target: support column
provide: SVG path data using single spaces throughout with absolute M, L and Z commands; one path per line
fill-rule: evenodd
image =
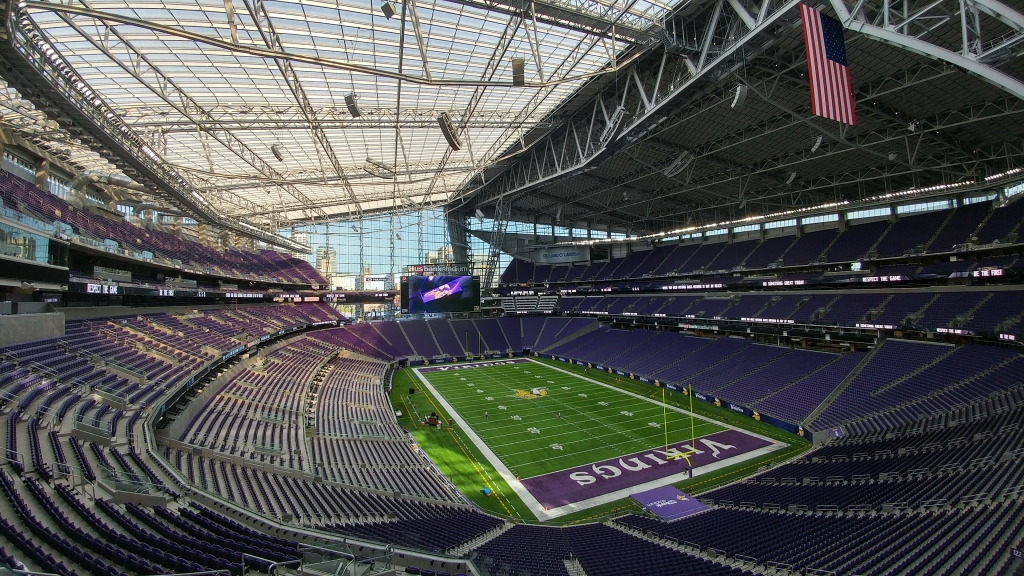
M 49 160 L 42 158 L 37 160 L 35 178 L 35 186 L 41 190 L 45 191 L 49 191 L 48 180 Z

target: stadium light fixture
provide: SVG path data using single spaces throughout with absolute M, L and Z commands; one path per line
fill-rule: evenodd
M 274 156 L 280 161 L 284 162 L 284 159 L 282 151 L 282 147 L 278 144 L 273 144 L 271 147 L 271 151 Z
M 789 185 L 793 183 L 793 182 L 796 178 L 797 174 L 796 172 L 792 172 L 789 176 L 786 182 L 787 185 Z
M 814 141 L 814 142 L 810 150 L 813 154 L 819 148 L 822 142 L 823 138 L 821 135 L 818 135 Z
M 525 86 L 525 59 L 521 57 L 513 57 L 511 61 L 513 76 L 513 86 Z
M 1003 178 L 1021 173 L 1024 169 L 1024 168 L 1014 168 L 1001 173 L 994 174 L 986 177 L 983 179 L 987 182 Z
M 734 97 L 731 104 L 731 108 L 735 109 L 743 106 L 744 105 L 748 90 L 747 85 L 739 84 L 735 90 Z
M 437 121 L 441 129 L 443 136 L 453 151 L 460 151 L 462 144 L 457 129 L 448 112 L 441 112 L 437 118 Z
M 358 106 L 358 99 L 357 95 L 353 92 L 345 96 L 344 100 L 349 111 L 351 116 L 355 118 L 361 116 L 361 112 Z
M 694 158 L 694 156 L 688 151 L 683 151 L 676 159 L 663 170 L 663 174 L 667 177 L 671 178 L 677 175 L 687 168 Z
M 362 170 L 375 177 L 386 179 L 393 179 L 395 176 L 396 168 L 386 163 L 374 160 L 369 157 L 367 157 Z

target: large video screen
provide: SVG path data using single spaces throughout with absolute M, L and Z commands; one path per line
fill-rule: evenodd
M 401 303 L 403 311 L 410 314 L 429 313 L 465 312 L 474 311 L 480 304 L 480 280 L 472 276 L 404 276 L 401 282 Z

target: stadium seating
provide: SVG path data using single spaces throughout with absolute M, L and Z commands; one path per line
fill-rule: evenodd
M 89 247 L 168 265 L 177 265 L 182 268 L 208 275 L 293 285 L 327 285 L 326 281 L 307 261 L 269 250 L 252 252 L 237 250 L 217 250 L 198 243 L 182 239 L 156 225 L 144 229 L 123 220 L 114 220 L 85 209 L 76 208 L 57 196 L 39 190 L 31 184 L 4 171 L 0 171 L 0 199 L 4 207 L 43 220 L 44 232 L 53 235 L 53 222 L 68 223 L 75 234 L 72 241 Z
M 193 502 L 157 508 L 90 498 L 64 481 L 69 473 L 97 480 L 111 475 L 178 496 L 197 490 L 261 516 L 316 530 L 437 553 L 464 553 L 485 573 L 570 574 L 579 567 L 589 575 L 726 574 L 754 568 L 879 573 L 888 565 L 910 573 L 954 574 L 973 564 L 995 574 L 1010 561 L 1003 550 L 1021 530 L 1020 486 L 1024 486 L 1022 357 L 1010 348 L 886 340 L 872 352 L 828 353 L 759 344 L 740 338 L 703 338 L 666 331 L 610 329 L 589 318 L 536 317 L 366 324 L 326 328 L 276 341 L 258 360 L 222 375 L 225 385 L 195 412 L 176 445 L 151 452 L 142 445 L 141 406 L 245 340 L 295 325 L 338 318 L 329 307 L 306 305 L 207 311 L 200 316 L 160 314 L 71 323 L 66 337 L 4 348 L 0 370 L 8 468 L 0 471 L 0 484 L 12 513 L 0 519 L 0 563 L 12 557 L 53 573 L 151 573 L 221 569 L 241 574 L 241 552 L 280 562 L 299 557 L 294 542 L 257 532 Z M 472 508 L 409 443 L 394 418 L 384 390 L 391 360 L 431 350 L 463 351 L 531 349 L 591 362 L 707 393 L 813 429 L 842 425 L 848 436 L 798 459 L 700 496 L 714 505 L 707 512 L 669 525 L 631 514 L 609 525 L 589 524 L 565 528 L 509 524 Z M 601 310 L 678 310 L 694 316 L 737 309 L 757 317 L 813 305 L 815 320 L 843 322 L 866 311 L 887 309 L 896 296 L 824 295 L 818 300 L 756 294 L 706 302 L 701 295 L 607 297 L 589 304 Z M 58 432 L 75 418 L 129 439 L 126 446 L 107 447 Z M 972 322 L 996 323 L 1000 306 L 1019 316 L 1009 294 L 995 291 L 978 298 Z M 86 395 L 84 385 L 135 398 L 119 410 Z M 893 308 L 892 315 L 912 315 L 937 296 L 933 293 Z M 968 533 L 969 552 L 947 546 L 959 531 Z M 964 307 L 951 300 L 946 317 Z
M 563 296 L 559 305 L 564 315 L 667 318 L 703 318 L 712 320 L 832 326 L 855 326 L 859 324 L 885 325 L 935 331 L 940 328 L 966 329 L 979 334 L 1018 334 L 1024 314 L 1022 291 L 1014 285 L 1005 289 L 985 288 L 973 290 L 912 288 L 865 292 L 857 290 L 771 294 L 742 292 L 712 292 L 704 294 L 654 295 L 619 295 Z M 544 319 L 530 319 L 531 325 L 543 325 Z
M 955 410 L 871 435 L 856 435 L 836 441 L 805 458 L 762 472 L 751 479 L 703 494 L 702 499 L 715 507 L 689 519 L 669 524 L 632 515 L 614 521 L 632 534 L 654 537 L 672 547 L 680 546 L 691 553 L 702 550 L 790 570 L 832 570 L 842 573 L 900 573 L 959 574 L 980 566 L 979 574 L 997 574 L 1011 561 L 1004 545 L 1020 538 L 1024 509 L 1018 497 L 1024 476 L 1024 434 L 1019 423 L 1024 412 L 1024 394 L 1015 393 L 986 401 L 975 408 Z M 966 536 L 970 543 L 966 547 L 962 539 L 953 547 L 949 543 Z M 770 533 L 772 538 L 750 537 Z
M 739 277 L 713 275 L 739 271 L 743 273 L 757 271 L 776 273 L 775 268 L 823 264 L 840 264 L 860 260 L 873 260 L 948 253 L 960 246 L 960 262 L 932 262 L 925 265 L 907 264 L 897 270 L 883 261 L 878 264 L 878 274 L 893 274 L 946 276 L 980 265 L 985 256 L 964 255 L 965 247 L 976 238 L 976 247 L 1015 243 L 1024 211 L 1024 202 L 1017 201 L 1003 207 L 995 207 L 992 202 L 983 201 L 951 209 L 901 215 L 896 220 L 851 221 L 841 233 L 837 228 L 809 231 L 799 235 L 772 236 L 762 240 L 738 239 L 733 242 L 722 242 L 719 235 L 703 243 L 667 244 L 606 261 L 568 266 L 535 265 L 527 261 L 514 258 L 499 279 L 503 285 L 558 284 L 572 285 L 614 281 L 695 276 L 714 277 L 715 282 L 736 282 Z M 798 276 L 786 275 L 781 279 L 820 280 L 821 272 Z M 828 281 L 844 280 L 842 276 L 832 275 Z M 1015 259 L 1001 265 L 1008 268 Z M 854 273 L 845 279 L 861 276 Z

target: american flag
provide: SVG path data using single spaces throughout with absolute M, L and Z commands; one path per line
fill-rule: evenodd
M 854 105 L 842 25 L 836 20 L 809 6 L 801 4 L 800 6 L 807 56 L 813 114 L 851 125 L 855 125 Z

